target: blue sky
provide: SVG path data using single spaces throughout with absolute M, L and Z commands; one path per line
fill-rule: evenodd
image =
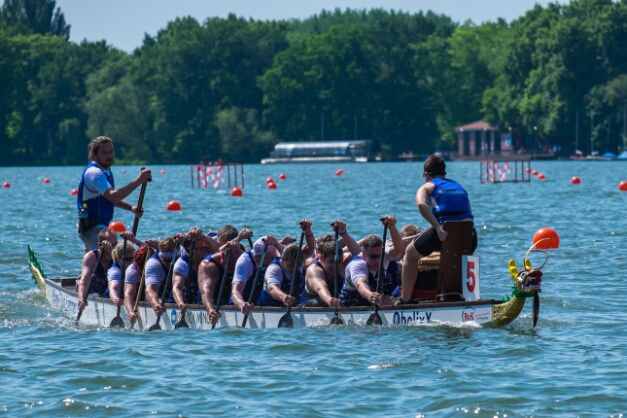
M 170 21 L 180 16 L 191 16 L 202 22 L 208 17 L 225 17 L 230 13 L 258 20 L 281 20 L 293 18 L 303 19 L 319 12 L 323 9 L 332 10 L 336 8 L 366 9 L 381 8 L 406 11 L 412 13 L 431 10 L 439 14 L 444 14 L 461 23 L 469 19 L 476 23 L 487 21 L 494 21 L 500 17 L 510 21 L 522 15 L 537 3 L 544 5 L 548 4 L 549 0 L 357 0 L 324 0 L 310 1 L 288 0 L 132 0 L 57 0 L 57 4 L 65 14 L 66 22 L 71 25 L 71 41 L 78 42 L 84 39 L 95 41 L 105 39 L 108 44 L 129 52 L 141 45 L 145 33 L 153 36 Z M 558 3 L 569 3 L 562 0 Z

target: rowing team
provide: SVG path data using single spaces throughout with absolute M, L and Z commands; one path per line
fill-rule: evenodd
M 416 238 L 420 229 L 411 223 L 398 231 L 396 218 L 389 215 L 381 219 L 392 238 L 385 243 L 376 235 L 370 235 L 357 241 L 349 233 L 344 222 L 338 219 L 330 225 L 335 234 L 326 234 L 315 239 L 311 220 L 303 219 L 299 224 L 302 229 L 299 245 L 291 236 L 280 240 L 269 234 L 252 243 L 253 232 L 247 229 L 238 232 L 232 225 L 225 225 L 215 234 L 204 235 L 200 228 L 191 228 L 188 233 L 166 238 L 160 241 L 153 239 L 142 242 L 130 232 L 121 233 L 123 241 L 119 243 L 115 232 L 107 227 L 98 234 L 98 247 L 83 256 L 81 275 L 77 286 L 79 310 L 83 310 L 87 304 L 85 295 L 109 297 L 117 307 L 124 304 L 131 325 L 137 320 L 136 301 L 147 300 L 158 316 L 165 312 L 164 303 L 169 295 L 169 303 L 175 303 L 184 316 L 188 304 L 202 304 L 207 312 L 211 322 L 215 324 L 221 316 L 218 306 L 227 304 L 234 305 L 245 315 L 250 315 L 255 306 L 292 306 L 321 307 L 391 305 L 399 294 L 399 260 L 404 256 L 406 246 Z M 378 293 L 377 284 L 380 268 L 383 273 Z M 245 250 L 241 242 L 247 240 L 251 249 Z

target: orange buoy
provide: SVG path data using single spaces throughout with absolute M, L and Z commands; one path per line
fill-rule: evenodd
M 125 226 L 122 222 L 118 221 L 112 221 L 109 225 L 109 229 L 111 229 L 114 231 L 119 233 L 127 231 Z
M 581 181 L 579 177 L 575 176 L 571 178 L 571 184 L 576 185 L 582 184 L 581 183 Z
M 123 168 L 122 173 L 125 174 L 126 172 L 125 168 L 124 170 Z
M 279 175 L 279 179 L 282 180 L 286 180 L 287 177 L 286 176 L 284 173 L 282 173 Z
M 535 176 L 539 175 L 538 174 L 538 171 L 536 170 L 534 170 L 530 173 Z
M 2 187 L 5 188 L 9 188 L 11 187 L 10 183 L 6 182 L 4 182 Z
M 621 181 L 618 186 L 618 189 L 621 191 L 627 191 L 627 181 Z
M 74 196 L 74 195 L 78 195 L 78 190 L 76 189 L 72 189 L 71 191 L 71 195 Z
M 335 176 L 341 176 L 344 172 L 344 170 L 342 169 L 340 169 L 335 172 Z
M 243 196 L 243 192 L 241 188 L 237 187 L 234 187 L 231 191 L 231 196 L 234 197 L 241 197 Z
M 270 182 L 269 184 L 268 182 L 267 188 L 270 190 L 276 190 L 277 188 L 277 187 L 276 183 L 272 182 Z
M 549 227 L 545 227 L 540 229 L 534 234 L 533 239 L 533 243 L 538 245 L 534 248 L 541 249 L 555 249 L 559 248 L 560 240 L 559 236 L 555 230 Z
M 178 211 L 182 210 L 181 204 L 177 201 L 175 200 L 171 200 L 166 206 L 166 210 L 169 211 Z
M 274 182 L 273 178 L 269 177 L 266 179 L 266 183 L 268 184 L 271 183 L 275 183 Z
M 526 173 L 530 173 L 531 170 L 529 170 L 531 169 L 527 167 L 525 170 Z
M 160 173 L 161 174 L 163 175 L 167 173 L 166 172 L 165 170 L 161 170 Z
M 44 178 L 43 183 L 48 184 L 50 183 L 50 179 L 48 178 Z
M 537 178 L 539 179 L 537 180 L 544 180 L 546 179 L 545 175 L 540 173 Z

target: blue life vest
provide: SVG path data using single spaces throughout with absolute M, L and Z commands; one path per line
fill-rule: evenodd
M 436 186 L 431 194 L 431 201 L 433 208 L 433 213 L 436 218 L 441 225 L 446 221 L 450 221 L 473 218 L 471 211 L 468 195 L 464 188 L 458 182 L 444 178 L 435 178 L 430 181 Z
M 79 217 L 84 204 L 86 204 L 89 218 L 93 226 L 100 225 L 109 225 L 109 224 L 113 218 L 114 210 L 114 203 L 102 196 L 102 195 L 83 201 L 84 177 L 86 171 L 91 167 L 96 167 L 102 171 L 113 188 L 115 187 L 112 171 L 109 174 L 94 162 L 92 160 L 84 170 L 82 174 L 78 189 L 77 206 Z M 97 193 L 97 191 L 89 189 L 92 192 Z
M 273 298 L 269 291 L 264 289 L 261 293 L 257 303 L 258 306 L 273 306 L 282 307 L 285 305 L 283 303 Z M 273 260 L 271 264 L 277 264 L 281 268 L 282 274 L 282 279 L 280 288 L 282 292 L 289 295 L 292 281 L 288 278 L 283 266 L 281 262 L 281 258 L 279 256 Z
M 99 297 L 104 297 L 105 292 L 108 290 L 108 285 L 107 272 L 113 263 L 111 262 L 106 269 L 99 262 L 94 268 L 89 288 L 87 292 L 87 296 L 92 293 L 98 293 Z M 98 257 L 99 248 L 95 248 L 91 251 Z

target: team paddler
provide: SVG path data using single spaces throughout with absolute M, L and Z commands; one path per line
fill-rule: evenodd
M 165 237 L 159 244 L 159 251 L 152 255 L 145 265 L 145 276 L 146 298 L 154 310 L 158 317 L 166 311 L 161 302 L 161 296 L 164 290 L 165 280 L 176 252 L 178 244 L 174 237 Z
M 113 263 L 112 258 L 112 252 L 113 248 L 117 243 L 117 236 L 114 231 L 108 228 L 103 228 L 97 236 L 97 246 L 83 256 L 80 278 L 77 282 L 78 306 L 80 312 L 87 306 L 86 295 L 97 293 L 100 297 L 104 294 L 108 287 L 107 272 Z
M 409 303 L 413 291 L 418 271 L 418 260 L 429 255 L 434 251 L 441 251 L 442 242 L 447 238 L 447 233 L 443 228 L 444 221 L 455 222 L 473 222 L 473 216 L 467 192 L 460 184 L 446 177 L 446 165 L 442 157 L 438 155 L 429 156 L 424 164 L 423 176 L 426 183 L 418 189 L 415 200 L 421 215 L 430 225 L 406 248 L 402 271 L 402 296 L 397 300 L 397 304 Z M 476 231 L 473 227 L 472 236 L 472 252 L 477 248 L 477 236 Z
M 96 246 L 99 232 L 108 226 L 113 219 L 114 207 L 116 207 L 133 212 L 136 217 L 141 217 L 144 211 L 123 200 L 137 188 L 151 178 L 151 171 L 147 169 L 142 169 L 138 177 L 125 186 L 119 189 L 115 189 L 114 177 L 111 168 L 114 162 L 115 153 L 112 140 L 105 136 L 98 136 L 88 146 L 88 156 L 89 162 L 82 174 L 78 189 L 77 206 L 79 218 L 77 228 L 79 237 L 83 241 L 86 254 Z

